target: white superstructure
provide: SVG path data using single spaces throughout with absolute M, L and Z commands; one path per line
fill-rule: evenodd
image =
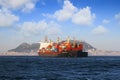
M 39 41 L 40 45 L 39 49 L 45 48 L 46 49 L 50 44 L 50 42 L 40 42 Z

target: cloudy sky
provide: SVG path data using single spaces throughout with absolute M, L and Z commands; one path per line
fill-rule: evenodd
M 33 43 L 35 42 L 39 42 L 42 38 L 43 40 L 45 35 L 46 35 L 53 40 L 55 40 L 58 36 L 62 39 L 68 38 L 66 37 L 69 36 L 72 38 L 75 37 L 79 40 L 84 40 L 89 43 L 93 45 L 95 47 L 99 49 L 108 50 L 115 50 L 120 51 L 120 4 L 119 6 L 120 0 L 0 0 L 0 51 L 6 51 L 6 50 L 14 48 L 23 42 Z

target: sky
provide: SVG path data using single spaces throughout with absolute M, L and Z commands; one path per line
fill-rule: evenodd
M 10 49 L 12 49 L 16 47 L 20 44 L 24 42 L 33 43 L 40 42 L 38 41 L 43 40 L 46 35 L 51 39 L 54 41 L 60 36 L 61 40 L 66 39 L 69 35 L 71 39 L 75 36 L 77 40 L 82 40 L 87 42 L 98 49 L 105 50 L 109 50 L 120 51 L 120 4 L 119 6 L 120 0 L 0 0 L 0 51 L 6 51 Z

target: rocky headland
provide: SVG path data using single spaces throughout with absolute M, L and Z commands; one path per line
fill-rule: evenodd
M 23 43 L 19 45 L 16 47 L 16 48 L 8 50 L 7 52 L 0 52 L 0 55 L 3 56 L 38 56 L 37 52 L 40 46 L 40 44 L 38 43 L 33 43 L 31 44 L 27 43 Z M 86 42 L 82 42 L 84 45 L 84 51 L 87 51 L 89 54 L 89 56 L 120 56 L 120 51 L 114 51 L 104 50 L 100 50 L 94 47 L 88 43 Z M 81 41 L 76 41 L 78 43 Z M 71 42 L 73 42 L 72 39 Z

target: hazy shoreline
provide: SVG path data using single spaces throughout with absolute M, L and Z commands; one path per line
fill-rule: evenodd
M 4 53 L 0 53 L 0 56 L 38 56 L 38 54 L 33 52 L 32 53 L 20 52 L 2 52 Z
M 88 50 L 89 56 L 120 56 L 120 51 L 113 51 L 101 50 L 91 51 L 93 50 Z M 31 53 L 23 52 L 0 52 L 0 56 L 38 56 L 38 53 L 36 52 L 29 52 Z

